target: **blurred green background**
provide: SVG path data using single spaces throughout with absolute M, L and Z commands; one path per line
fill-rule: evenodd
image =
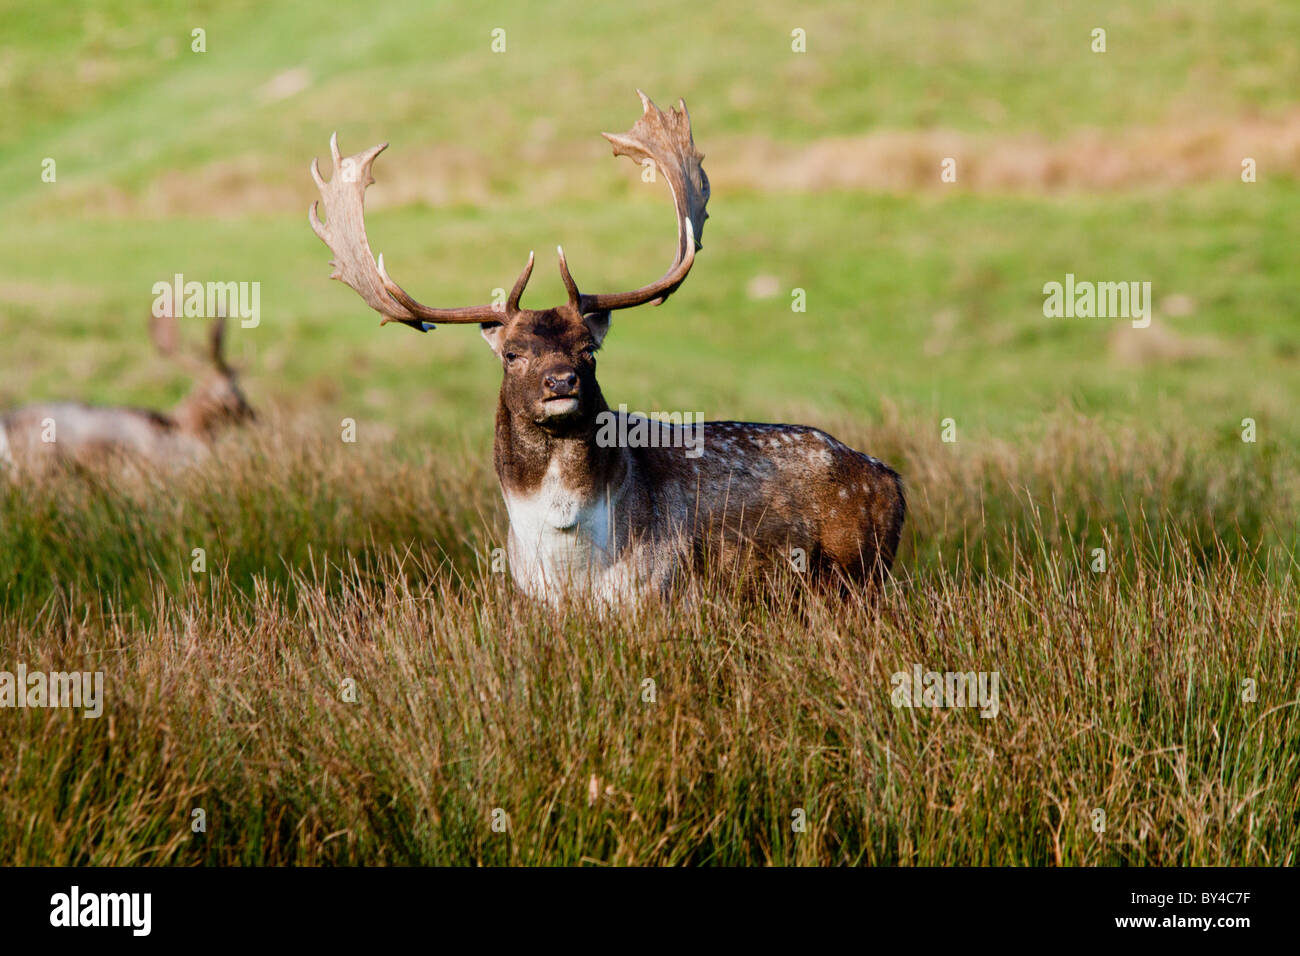
M 714 189 L 702 252 L 686 285 L 665 307 L 618 314 L 599 369 L 608 400 L 642 410 L 701 410 L 706 416 L 830 422 L 899 416 L 924 423 L 954 417 L 960 438 L 1030 436 L 1061 408 L 1163 431 L 1195 429 L 1240 452 L 1240 419 L 1256 418 L 1261 446 L 1292 447 L 1300 436 L 1300 292 L 1295 279 L 1300 237 L 1300 5 L 1266 0 L 1206 0 L 1197 4 L 923 0 L 899 3 L 683 3 L 173 2 L 3 3 L 0 23 L 0 407 L 53 397 L 165 406 L 186 392 L 186 375 L 153 355 L 144 328 L 153 282 L 169 278 L 261 282 L 261 327 L 232 330 L 231 346 L 253 403 L 384 429 L 402 441 L 454 440 L 487 453 L 499 368 L 473 328 L 444 327 L 424 337 L 378 320 L 348 288 L 329 280 L 328 253 L 305 223 L 314 188 L 306 170 L 337 129 L 345 154 L 387 139 L 368 198 L 370 239 L 398 280 L 429 305 L 487 302 L 536 248 L 540 262 L 524 304 L 541 308 L 564 298 L 551 250 L 561 242 L 583 289 L 615 291 L 658 277 L 670 257 L 673 229 L 666 188 L 645 184 L 597 133 L 626 130 L 638 115 L 637 86 L 665 107 L 684 96 Z M 1124 319 L 1044 319 L 1042 285 L 1070 273 L 1096 281 L 1151 281 L 1156 310 L 1152 328 L 1134 331 Z M 958 159 L 956 184 L 939 182 L 943 157 Z M 1258 182 L 1241 182 L 1241 158 L 1257 158 Z M 791 289 L 806 289 L 807 312 L 791 313 Z M 44 158 L 57 161 L 57 181 L 41 181 Z M 1106 53 L 1092 52 L 1095 27 L 1106 29 Z M 205 30 L 206 53 L 191 50 L 194 29 Z M 493 30 L 505 30 L 506 52 L 492 52 Z M 792 51 L 792 30 L 806 35 L 806 53 Z

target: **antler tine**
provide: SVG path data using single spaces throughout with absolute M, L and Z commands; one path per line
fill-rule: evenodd
M 614 155 L 625 155 L 642 165 L 648 160 L 667 181 L 672 192 L 678 227 L 677 246 L 673 261 L 666 273 L 656 282 L 631 292 L 580 296 L 579 307 L 583 313 L 626 308 L 649 303 L 660 304 L 679 288 L 692 267 L 696 250 L 700 248 L 699 233 L 708 215 L 706 207 L 710 193 L 709 180 L 702 168 L 703 155 L 695 147 L 688 113 L 684 100 L 666 113 L 658 108 L 643 91 L 637 90 L 643 106 L 643 114 L 626 134 L 602 134 L 614 147 Z M 571 279 L 565 279 L 572 299 L 575 287 L 570 287 Z M 567 266 L 562 265 L 562 272 L 567 275 Z
M 491 305 L 446 309 L 425 307 L 403 290 L 385 271 L 382 254 L 377 263 L 370 247 L 364 225 L 364 191 L 374 180 L 370 169 L 374 160 L 389 144 L 383 143 L 346 158 L 341 157 L 335 132 L 330 141 L 333 172 L 329 182 L 323 181 L 317 160 L 313 159 L 310 171 L 322 198 L 309 208 L 309 222 L 314 232 L 334 253 L 332 278 L 340 279 L 356 291 L 369 306 L 384 316 L 384 322 L 397 321 L 425 332 L 432 321 L 459 324 L 499 321 L 500 313 Z M 320 200 L 324 202 L 326 221 L 322 223 L 317 212 Z
M 568 301 L 570 305 L 582 312 L 592 311 L 582 307 L 582 297 L 579 292 L 576 284 L 569 270 L 562 246 L 557 246 L 560 272 L 568 295 Z
M 506 307 L 506 314 L 513 314 L 519 310 L 519 303 L 533 270 L 535 258 L 531 250 L 527 263 L 514 285 L 507 300 Z

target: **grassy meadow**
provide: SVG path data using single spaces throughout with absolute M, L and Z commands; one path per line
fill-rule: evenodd
M 228 332 L 259 426 L 222 437 L 210 462 L 185 471 L 0 477 L 0 669 L 104 671 L 105 714 L 0 708 L 0 860 L 17 864 L 466 864 L 1293 865 L 1300 850 L 1300 243 L 1300 11 L 1265 0 L 1168 5 L 930 1 L 908 4 L 492 4 L 172 2 L 0 3 L 0 409 L 48 398 L 167 408 L 191 386 L 183 370 L 152 353 L 145 327 L 155 282 L 172 278 L 261 283 L 261 323 Z M 368 195 L 369 238 L 400 283 L 430 305 L 484 303 L 538 250 L 527 306 L 563 299 L 551 251 L 560 241 L 582 288 L 630 288 L 657 276 L 671 254 L 672 226 L 664 185 L 646 185 L 597 133 L 629 128 L 641 87 L 663 107 L 685 96 L 714 191 L 694 273 L 667 305 L 618 314 L 599 361 L 605 396 L 632 409 L 815 424 L 896 467 L 907 481 L 909 516 L 894 579 L 875 600 L 829 601 L 783 570 L 744 580 L 709 574 L 697 599 L 613 618 L 528 604 L 493 559 L 507 526 L 490 456 L 499 366 L 473 329 L 387 327 L 328 272 L 328 253 L 305 222 L 315 191 L 306 169 L 337 130 L 345 154 L 389 140 Z M 1069 274 L 1092 281 L 1151 281 L 1154 320 L 1044 318 L 1042 286 Z M 913 668 L 1000 674 L 1000 713 L 892 705 L 890 675 Z M 942 158 L 957 158 L 957 182 L 940 182 Z M 1107 52 L 1090 50 L 1092 28 L 1107 29 Z

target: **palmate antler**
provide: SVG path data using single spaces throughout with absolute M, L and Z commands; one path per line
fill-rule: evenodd
M 520 299 L 535 263 L 531 254 L 504 307 L 489 305 L 447 309 L 426 307 L 407 294 L 385 271 L 382 253 L 376 262 L 367 239 L 364 222 L 364 191 L 374 180 L 370 170 L 374 160 L 387 146 L 386 142 L 349 157 L 341 159 L 335 135 L 330 138 L 334 172 L 330 182 L 324 182 L 315 159 L 310 169 L 325 205 L 326 221 L 321 223 L 315 202 L 309 210 L 309 223 L 334 254 L 332 278 L 343 280 L 388 321 L 398 321 L 425 332 L 435 322 L 458 323 L 496 323 L 518 312 Z M 701 166 L 703 156 L 695 148 L 685 103 L 665 114 L 639 89 L 644 113 L 626 134 L 603 134 L 614 146 L 614 155 L 626 155 L 640 164 L 648 162 L 667 180 L 674 199 L 678 230 L 676 254 L 668 271 L 655 283 L 630 292 L 589 295 L 580 293 L 568 269 L 562 249 L 558 249 L 561 272 L 571 305 L 584 314 L 661 303 L 681 285 L 692 267 L 709 199 L 709 181 Z
M 398 321 L 425 332 L 435 322 L 464 324 L 501 321 L 501 308 L 488 305 L 446 309 L 425 306 L 411 297 L 385 271 L 382 253 L 377 263 L 369 245 L 364 222 L 364 191 L 374 180 L 371 171 L 373 161 L 389 144 L 383 143 L 345 159 L 341 158 L 335 133 L 330 142 L 334 173 L 327 184 L 321 176 L 317 161 L 313 159 L 311 172 L 325 205 L 326 222 L 322 223 L 317 212 L 318 202 L 309 208 L 309 221 L 315 233 L 334 253 L 332 278 L 339 279 L 356 291 L 368 305 L 385 317 L 383 322 Z M 515 308 L 534 264 L 531 256 L 511 295 L 511 308 Z
M 637 90 L 643 106 L 643 114 L 627 134 L 601 134 L 614 145 L 614 156 L 627 155 L 640 165 L 649 161 L 668 182 L 673 196 L 677 219 L 678 239 L 676 254 L 668 271 L 656 282 L 631 292 L 589 295 L 580 294 L 569 272 L 562 248 L 559 252 L 561 273 L 571 302 L 583 313 L 623 309 L 649 303 L 660 304 L 682 284 L 693 265 L 695 253 L 701 247 L 700 236 L 707 214 L 706 207 L 710 193 L 709 181 L 702 168 L 703 155 L 695 148 L 687 109 L 684 100 L 665 114 L 642 91 Z

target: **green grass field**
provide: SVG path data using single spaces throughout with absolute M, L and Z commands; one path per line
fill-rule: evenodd
M 888 864 L 1294 864 L 1300 815 L 1300 325 L 1299 9 L 1260 0 L 1186 6 L 922 2 L 900 9 L 856 4 L 494 4 L 84 3 L 0 3 L 0 408 L 55 398 L 167 408 L 191 381 L 152 351 L 145 328 L 154 283 L 172 277 L 261 283 L 261 324 L 230 330 L 230 349 L 262 421 L 194 472 L 123 477 L 92 471 L 0 481 L 0 668 L 104 670 L 106 713 L 98 721 L 55 710 L 0 710 L 0 857 L 17 863 Z M 563 300 L 552 251 L 560 242 L 582 287 L 630 288 L 657 276 L 671 253 L 669 201 L 597 135 L 633 123 L 639 86 L 664 106 L 685 96 L 714 190 L 702 249 L 688 283 L 662 308 L 619 313 L 599 361 L 604 394 L 635 409 L 814 424 L 893 464 L 907 480 L 910 514 L 895 579 L 876 603 L 835 606 L 787 576 L 708 580 L 703 602 L 608 622 L 579 607 L 560 615 L 527 604 L 492 563 L 507 526 L 490 459 L 499 365 L 473 329 L 386 327 L 340 282 L 305 218 L 316 192 L 306 169 L 337 129 L 345 154 L 388 140 L 369 194 L 368 234 L 395 277 L 424 302 L 448 306 L 485 302 L 538 251 L 525 306 Z M 1000 715 L 891 707 L 890 674 L 912 668 L 1001 673 Z M 1043 317 L 1043 285 L 1069 274 L 1093 281 L 1150 281 L 1155 319 L 1143 330 L 1122 319 Z M 958 157 L 957 183 L 939 182 L 947 155 Z M 357 421 L 357 443 L 339 441 L 342 419 Z M 1092 28 L 1107 29 L 1107 52 L 1091 52 Z M 1243 158 L 1258 159 L 1257 182 L 1241 181 Z

